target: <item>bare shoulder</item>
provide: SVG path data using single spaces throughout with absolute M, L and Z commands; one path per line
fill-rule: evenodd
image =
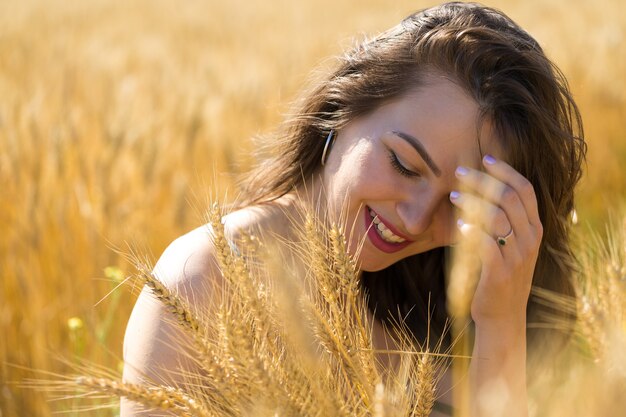
M 154 275 L 170 290 L 181 297 L 191 308 L 201 308 L 204 303 L 210 302 L 212 293 L 220 279 L 219 269 L 217 264 L 209 226 L 205 225 L 197 228 L 176 239 L 166 248 L 153 269 Z M 146 352 L 153 352 L 159 343 L 159 338 L 163 336 L 159 330 L 167 329 L 171 327 L 166 319 L 167 309 L 153 296 L 148 288 L 144 288 L 138 298 L 128 323 L 124 345 L 124 351 L 125 357 L 136 349 Z M 150 332 L 145 329 L 154 330 Z
M 144 288 L 137 300 L 128 322 L 124 342 L 124 381 L 131 383 L 143 383 L 147 381 L 169 385 L 178 384 L 177 375 L 181 375 L 181 365 L 188 369 L 190 361 L 184 356 L 184 345 L 189 344 L 189 340 L 173 321 L 173 316 L 165 305 L 155 298 L 148 289 Z M 165 286 L 186 301 L 191 308 L 209 312 L 223 283 L 212 238 L 213 231 L 209 225 L 203 225 L 176 239 L 167 247 L 154 267 L 153 273 Z M 245 208 L 227 215 L 223 220 L 228 241 L 236 241 L 241 233 L 254 234 L 260 230 L 270 230 L 275 233 L 285 222 L 281 211 L 271 206 Z M 121 403 L 121 417 L 130 417 L 151 415 L 149 411 L 141 412 L 136 404 L 123 399 Z
M 153 269 L 154 275 L 170 290 L 179 296 L 193 309 L 207 311 L 221 287 L 223 282 L 216 256 L 213 240 L 213 230 L 209 224 L 205 224 L 175 239 L 163 252 Z M 125 378 L 139 379 L 139 372 L 145 372 L 154 377 L 157 373 L 154 369 L 172 366 L 178 359 L 176 342 L 182 335 L 171 336 L 177 330 L 173 323 L 167 308 L 153 296 L 148 288 L 143 289 L 137 300 L 128 322 L 124 342 Z M 263 218 L 250 209 L 242 209 L 224 217 L 227 237 L 231 241 L 236 241 L 240 233 L 255 228 Z M 133 372 L 132 367 L 138 372 Z
M 169 385 L 177 383 L 178 369 L 188 363 L 181 347 L 187 342 L 186 337 L 176 325 L 168 309 L 152 295 L 149 289 L 144 288 L 139 295 L 128 322 L 125 335 L 123 351 L 124 357 L 124 368 L 123 377 L 126 382 L 141 384 L 147 381 Z M 220 284 L 221 277 L 215 257 L 210 228 L 205 225 L 191 231 L 173 241 L 164 251 L 153 270 L 155 275 L 166 287 L 186 301 L 190 307 L 200 309 L 211 302 L 212 295 Z M 151 414 L 147 412 L 141 413 L 136 404 L 122 399 L 121 406 L 121 416 L 130 417 Z
M 209 225 L 203 225 L 177 238 L 166 248 L 156 264 L 153 271 L 156 277 L 169 288 L 179 293 L 193 304 L 202 301 L 205 297 L 210 296 L 210 288 L 220 276 L 211 235 L 212 231 Z

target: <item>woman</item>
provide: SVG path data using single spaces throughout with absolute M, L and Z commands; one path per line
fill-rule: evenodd
M 223 220 L 229 233 L 269 231 L 288 240 L 292 235 L 289 219 L 298 208 L 298 195 L 311 196 L 309 201 L 332 218 L 341 217 L 354 226 L 349 246 L 353 254 L 359 241 L 364 242 L 358 257 L 361 279 L 378 322 L 373 339 L 383 344 L 387 336 L 381 324 L 407 312 L 410 327 L 418 341 L 425 341 L 427 316 L 432 315 L 431 331 L 440 334 L 447 317 L 444 272 L 448 247 L 456 242 L 459 232 L 478 238 L 476 253 L 481 263 L 480 278 L 470 306 L 476 333 L 469 376 L 473 394 L 473 415 L 495 415 L 477 399 L 499 382 L 508 416 L 526 416 L 526 348 L 558 339 L 548 331 L 527 330 L 527 325 L 541 318 L 541 306 L 529 297 L 532 285 L 569 295 L 572 258 L 568 245 L 568 216 L 573 207 L 573 189 L 580 177 L 585 152 L 580 117 L 563 77 L 545 55 L 536 41 L 501 12 L 475 4 L 449 3 L 411 15 L 395 27 L 349 51 L 330 75 L 305 94 L 293 116 L 286 120 L 272 145 L 281 151 L 258 166 L 243 182 L 241 204 Z M 145 292 L 139 298 L 128 325 L 124 349 L 126 365 L 123 377 L 130 382 L 141 380 L 142 373 L 158 378 L 157 368 L 176 368 L 179 360 L 175 341 L 169 340 L 165 309 Z M 174 241 L 161 257 L 155 269 L 158 277 L 184 294 L 193 294 L 193 303 L 210 303 L 212 290 L 203 290 L 207 284 L 219 285 L 214 249 L 204 226 Z M 466 222 L 469 206 L 478 206 L 483 214 L 481 223 Z M 128 401 L 121 404 L 123 417 L 139 415 Z

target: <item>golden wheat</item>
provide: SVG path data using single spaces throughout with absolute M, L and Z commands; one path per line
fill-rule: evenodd
M 182 300 L 149 274 L 145 278 L 154 293 L 177 318 L 177 323 L 188 332 L 214 336 L 201 339 L 206 346 L 193 343 L 189 350 L 207 349 L 212 352 L 211 365 L 218 368 L 221 375 L 227 375 L 222 384 L 215 384 L 212 377 L 188 371 L 187 382 L 175 387 L 125 385 L 107 378 L 86 376 L 72 381 L 106 394 L 117 394 L 140 402 L 148 407 L 171 407 L 184 414 L 193 404 L 202 404 L 201 412 L 238 416 L 252 414 L 256 415 L 307 416 L 323 415 L 358 416 L 405 415 L 419 417 L 430 415 L 437 396 L 437 384 L 450 358 L 446 353 L 421 351 L 400 321 L 390 330 L 399 344 L 400 365 L 397 371 L 381 374 L 376 366 L 371 334 L 367 332 L 363 297 L 350 280 L 356 264 L 346 251 L 341 227 L 325 224 L 311 215 L 306 215 L 299 247 L 289 247 L 300 256 L 308 253 L 307 285 L 288 287 L 302 291 L 295 296 L 298 313 L 293 316 L 280 316 L 285 304 L 267 283 L 268 278 L 262 273 L 277 273 L 275 268 L 263 269 L 260 259 L 246 257 L 229 243 L 220 224 L 219 207 L 213 206 L 211 216 L 216 250 L 223 251 L 222 274 L 233 285 L 225 291 L 217 316 L 205 322 L 195 318 Z M 604 387 L 602 395 L 595 393 L 589 409 L 607 416 L 619 409 L 621 388 L 620 379 L 626 376 L 623 359 L 618 353 L 624 349 L 624 308 L 626 293 L 620 273 L 624 264 L 624 241 L 626 230 L 614 229 L 608 244 L 599 239 L 584 252 L 591 258 L 581 257 L 580 292 L 600 268 L 608 273 L 603 285 L 594 285 L 599 291 L 586 293 L 598 311 L 615 313 L 617 329 L 605 321 L 582 348 L 599 339 L 600 355 L 586 361 L 575 345 L 561 366 L 568 365 L 567 394 L 581 394 L 591 381 Z M 285 325 L 292 317 L 312 324 L 312 340 L 323 349 L 322 355 L 299 349 L 286 332 L 294 326 Z M 569 311 L 578 305 L 571 300 L 536 289 L 535 293 L 558 308 Z M 564 411 L 539 393 L 534 403 L 543 415 L 561 416 Z M 535 387 L 554 394 L 554 378 L 534 383 Z M 276 283 L 299 282 L 303 277 L 271 277 Z M 580 315 L 578 327 L 580 337 L 585 337 L 586 316 Z M 267 320 L 262 327 L 254 316 L 260 308 Z M 612 303 L 602 301 L 606 290 L 615 294 Z M 138 263 L 139 271 L 148 271 L 144 264 Z M 248 264 L 251 260 L 258 266 L 252 270 Z M 269 265 L 275 265 L 276 259 L 270 258 Z M 338 270 L 347 275 L 339 279 Z M 344 316 L 340 324 L 337 315 Z M 295 294 L 281 294 L 293 298 Z
M 117 287 L 103 270 L 111 265 L 129 273 L 134 265 L 111 249 L 130 239 L 146 246 L 145 254 L 159 253 L 176 237 L 197 226 L 207 205 L 202 203 L 206 190 L 220 194 L 233 184 L 231 176 L 223 174 L 214 182 L 215 173 L 237 173 L 247 169 L 254 144 L 247 139 L 276 125 L 310 68 L 341 49 L 355 33 L 381 31 L 415 9 L 430 5 L 420 0 L 340 2 L 326 0 L 290 2 L 225 2 L 190 0 L 183 5 L 166 0 L 96 0 L 71 4 L 62 0 L 0 2 L 0 179 L 0 277 L 0 411 L 4 417 L 47 416 L 72 406 L 56 406 L 34 391 L 20 389 L 10 381 L 20 381 L 30 373 L 11 364 L 66 373 L 70 368 L 51 359 L 50 350 L 118 368 L 124 330 L 135 297 L 130 292 L 114 291 L 116 297 L 102 297 Z M 626 21 L 621 0 L 567 2 L 534 0 L 519 3 L 508 0 L 489 3 L 504 10 L 531 32 L 566 73 L 582 111 L 590 147 L 588 168 L 577 205 L 580 222 L 599 230 L 608 216 L 606 208 L 626 199 L 623 168 L 626 157 L 626 135 L 623 122 L 626 103 Z M 588 314 L 586 335 L 580 337 L 597 358 L 605 352 L 614 357 L 613 340 L 625 332 L 609 325 L 610 338 L 600 330 L 609 315 L 599 310 L 620 301 L 595 301 L 595 274 L 606 276 L 607 262 L 585 277 L 589 284 L 582 286 L 581 318 Z M 85 324 L 80 331 L 68 328 L 68 318 L 77 317 Z M 605 384 L 589 382 L 593 393 Z M 114 415 L 113 411 L 92 411 L 93 415 Z
M 404 415 L 426 415 L 433 406 L 438 368 L 428 355 L 417 358 L 418 350 L 401 322 L 395 330 L 404 343 L 404 353 L 412 357 L 401 383 L 389 373 L 390 388 L 386 388 L 376 362 L 363 297 L 356 284 L 356 262 L 346 251 L 345 239 L 339 226 L 326 226 L 323 221 L 307 215 L 299 254 L 309 253 L 318 258 L 305 273 L 306 285 L 300 286 L 302 293 L 286 295 L 298 300 L 299 317 L 312 325 L 312 341 L 322 349 L 322 354 L 299 350 L 285 330 L 293 327 L 284 325 L 291 317 L 278 316 L 283 310 L 277 306 L 282 304 L 267 281 L 259 260 L 245 256 L 229 242 L 224 233 L 219 207 L 214 205 L 209 215 L 212 233 L 221 268 L 222 277 L 230 284 L 224 292 L 219 309 L 211 318 L 202 313 L 196 316 L 181 298 L 156 279 L 142 263 L 137 264 L 143 281 L 176 318 L 176 323 L 191 336 L 191 346 L 181 346 L 193 356 L 213 355 L 206 359 L 217 372 L 199 375 L 194 369 L 161 371 L 181 373 L 186 380 L 177 387 L 167 388 L 165 392 L 179 395 L 178 400 L 163 397 L 163 387 L 125 385 L 109 379 L 86 376 L 74 381 L 106 394 L 118 394 L 145 405 L 163 408 L 180 404 L 188 398 L 206 405 L 204 411 L 237 416 L 253 413 L 257 415 L 306 416 L 328 415 L 349 416 L 393 415 L 398 411 Z M 224 381 L 216 383 L 215 376 L 224 376 Z M 247 265 L 254 261 L 258 266 L 253 269 Z M 273 278 L 279 282 L 286 282 L 285 278 Z M 264 321 L 260 323 L 258 314 L 262 314 Z M 312 353 L 315 358 L 304 358 Z M 304 277 L 291 277 L 292 281 Z
M 172 412 L 176 415 L 186 417 L 212 417 L 216 416 L 203 408 L 198 402 L 191 398 L 181 391 L 171 387 L 146 387 L 141 385 L 126 383 L 114 380 L 84 376 L 76 377 L 75 383 L 77 387 L 82 387 L 90 392 L 96 392 L 129 399 L 140 403 L 150 408 L 157 408 L 161 410 L 167 410 Z
M 417 417 L 425 417 L 429 416 L 433 407 L 435 399 L 435 384 L 436 380 L 435 369 L 432 362 L 432 358 L 427 353 L 419 357 L 416 376 L 418 380 L 416 387 L 416 398 L 414 407 L 411 415 Z

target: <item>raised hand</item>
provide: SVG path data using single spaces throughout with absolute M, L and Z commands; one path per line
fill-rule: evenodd
M 531 287 L 534 269 L 542 237 L 542 227 L 538 212 L 536 197 L 531 183 L 507 163 L 487 155 L 483 159 L 485 172 L 463 167 L 457 168 L 456 175 L 464 190 L 463 192 L 453 191 L 450 195 L 451 200 L 460 210 L 462 220 L 465 214 L 475 222 L 469 223 L 461 220 L 459 224 L 462 235 L 472 235 L 478 244 L 477 252 L 482 264 L 480 278 L 471 305 L 471 314 L 474 321 L 478 324 L 488 321 L 500 321 L 525 320 L 526 307 Z

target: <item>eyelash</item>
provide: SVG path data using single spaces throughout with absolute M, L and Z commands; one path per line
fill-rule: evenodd
M 394 168 L 397 171 L 402 175 L 408 178 L 420 177 L 420 174 L 409 170 L 401 164 L 396 155 L 393 151 L 389 150 L 388 155 L 389 153 L 389 157 L 391 164 Z

